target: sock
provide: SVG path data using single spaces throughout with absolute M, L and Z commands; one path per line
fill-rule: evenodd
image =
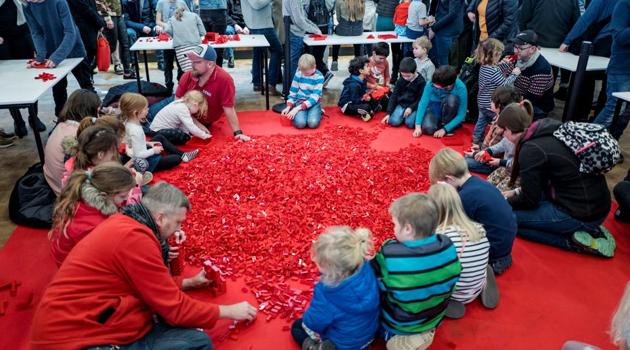
M 181 157 L 182 161 L 187 162 L 188 162 L 194 159 L 198 154 L 199 150 L 197 149 L 194 150 L 189 152 L 187 152 L 183 153 Z

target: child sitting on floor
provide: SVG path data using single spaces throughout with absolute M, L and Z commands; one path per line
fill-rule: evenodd
M 63 190 L 55 207 L 53 216 L 54 220 L 53 227 L 49 234 L 49 238 L 51 242 L 51 251 L 57 265 L 59 267 L 76 244 L 108 217 L 116 213 L 126 200 L 131 189 L 136 185 L 134 177 L 129 169 L 116 162 L 106 162 L 96 166 L 91 170 L 78 170 L 72 173 L 67 185 Z M 87 131 L 83 135 L 91 132 Z
M 183 152 L 178 149 L 162 135 L 156 135 L 152 137 L 151 142 L 147 143 L 141 124 L 146 122 L 146 117 L 148 110 L 148 100 L 143 96 L 136 93 L 126 93 L 121 96 L 119 103 L 122 119 L 125 123 L 126 139 L 126 152 L 129 157 L 133 159 L 136 164 L 143 163 L 135 159 L 144 160 L 148 163 L 146 169 L 136 169 L 140 171 L 148 170 L 152 172 L 169 169 L 179 165 L 182 161 L 187 162 L 195 158 L 199 150 L 188 152 Z M 170 154 L 163 156 L 160 154 L 164 149 Z
M 385 42 L 379 42 L 372 47 L 372 54 L 369 59 L 369 73 L 367 76 L 367 85 L 369 93 L 372 99 L 381 101 L 380 106 L 386 108 L 389 94 L 390 70 L 387 58 L 390 52 L 389 45 Z
M 461 268 L 454 245 L 447 236 L 434 234 L 438 223 L 438 209 L 436 203 L 426 194 L 410 193 L 393 202 L 389 210 L 394 226 L 395 240 L 386 240 L 371 263 L 376 273 L 382 295 L 381 300 L 384 304 L 381 308 L 381 327 L 384 339 L 387 343 L 387 349 L 426 349 L 432 343 L 435 331 L 441 322 L 450 297 L 460 276 Z
M 497 275 L 506 271 L 512 264 L 512 247 L 517 230 L 516 218 L 510 205 L 498 189 L 486 181 L 469 173 L 465 159 L 461 154 L 450 148 L 444 148 L 433 157 L 429 165 L 429 178 L 431 183 L 446 182 L 458 190 L 466 214 L 473 220 L 483 225 L 490 243 L 490 252 L 489 263 Z
M 498 301 L 498 293 L 494 274 L 488 263 L 490 246 L 483 226 L 471 220 L 464 211 L 461 200 L 456 190 L 451 186 L 445 183 L 437 183 L 430 187 L 428 194 L 437 203 L 439 214 L 439 223 L 435 234 L 442 234 L 448 236 L 454 245 L 462 266 L 462 273 L 453 293 L 445 316 L 452 318 L 459 318 L 464 316 L 465 309 L 464 305 L 471 302 L 481 295 L 482 304 L 489 308 L 496 308 Z
M 414 112 L 418 109 L 418 104 L 425 86 L 425 80 L 416 72 L 416 63 L 412 58 L 406 57 L 401 62 L 399 67 L 401 79 L 397 80 L 387 108 L 387 115 L 382 119 L 382 123 L 394 126 L 398 126 L 404 123 L 410 129 L 414 128 L 415 124 L 415 117 Z
M 348 68 L 350 76 L 344 80 L 343 85 L 338 104 L 343 114 L 347 115 L 360 116 L 363 121 L 367 121 L 371 120 L 376 102 L 366 93 L 367 89 L 366 76 L 369 75 L 368 58 L 364 56 L 354 57 L 350 62 Z
M 291 332 L 294 340 L 304 349 L 331 349 L 346 350 L 367 349 L 373 340 L 379 325 L 379 295 L 377 282 L 373 270 L 366 261 L 373 253 L 373 240 L 369 230 L 361 228 L 354 230 L 346 226 L 330 227 L 312 245 L 312 257 L 321 272 L 321 280 L 315 286 L 311 302 L 302 319 L 295 320 Z
M 457 78 L 457 70 L 452 66 L 445 65 L 438 68 L 434 73 L 432 78 L 425 86 L 416 114 L 415 129 L 413 133 L 413 137 L 420 137 L 422 134 L 431 135 L 436 138 L 441 138 L 449 134 L 453 133 L 455 129 L 459 127 L 464 120 L 467 108 L 467 89 L 465 85 L 461 80 Z
M 426 35 L 416 39 L 413 43 L 413 53 L 417 67 L 417 71 L 427 82 L 431 80 L 435 69 L 433 62 L 429 59 L 428 54 L 432 47 L 432 44 Z
M 299 58 L 298 65 L 298 69 L 295 73 L 290 89 L 286 107 L 280 114 L 292 120 L 295 127 L 299 129 L 307 128 L 317 128 L 320 124 L 322 113 L 320 102 L 324 80 L 324 76 L 316 68 L 316 62 L 314 56 L 308 54 L 304 54 Z
M 199 115 L 205 115 L 207 110 L 207 101 L 201 92 L 197 90 L 190 90 L 179 100 L 175 100 L 159 111 L 151 123 L 150 128 L 154 135 L 162 135 L 173 144 L 178 145 L 182 145 L 189 141 L 192 135 L 205 140 L 211 137 L 210 131 L 193 116 Z

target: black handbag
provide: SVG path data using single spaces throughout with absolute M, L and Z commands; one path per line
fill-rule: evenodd
M 10 219 L 16 224 L 36 228 L 52 228 L 53 213 L 56 196 L 54 192 L 47 183 L 43 173 L 43 167 L 41 163 L 37 163 L 29 168 L 25 174 L 17 181 L 12 191 L 9 202 L 9 213 Z

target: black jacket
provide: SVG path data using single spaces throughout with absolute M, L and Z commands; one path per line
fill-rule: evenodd
M 486 26 L 489 38 L 495 38 L 501 41 L 505 41 L 515 35 L 518 13 L 518 0 L 488 0 L 486 10 Z M 478 17 L 474 24 L 475 34 L 475 42 L 478 41 L 480 31 L 479 26 L 479 15 L 477 10 L 480 0 L 472 0 L 468 7 L 467 12 L 472 12 Z
M 399 3 L 399 1 L 397 0 L 378 0 L 374 2 L 378 3 L 377 4 L 376 12 L 379 16 L 384 17 L 394 17 L 395 9 Z
M 367 84 L 366 80 L 361 81 L 355 76 L 351 75 L 343 81 L 343 88 L 339 98 L 338 105 L 339 107 L 343 107 L 347 103 L 351 103 L 358 104 L 363 103 L 361 99 L 367 91 Z
M 387 109 L 387 114 L 393 113 L 396 107 L 399 105 L 405 108 L 410 108 L 415 111 L 418 107 L 418 104 L 421 98 L 426 83 L 423 77 L 419 73 L 413 81 L 407 81 L 402 78 L 397 79 L 392 95 L 390 97 Z
M 533 123 L 526 131 L 517 148 L 514 169 L 521 178 L 521 193 L 517 196 L 510 198 L 509 201 L 514 210 L 531 209 L 535 208 L 545 195 L 547 199 L 574 218 L 583 221 L 591 221 L 601 219 L 607 216 L 611 207 L 611 198 L 604 175 L 598 175 L 584 174 L 579 171 L 580 162 L 573 152 L 553 135 L 553 133 L 562 123 L 550 118 L 545 118 Z
M 99 15 L 96 5 L 95 0 L 68 0 L 67 2 L 73 18 L 78 28 L 84 45 L 88 53 L 95 53 L 96 49 L 96 44 L 98 31 L 106 26 L 102 16 Z
M 245 21 L 242 13 L 241 4 L 241 0 L 228 0 L 227 3 L 228 8 L 227 11 L 228 13 L 227 24 L 233 26 L 237 24 L 242 28 L 246 27 Z
M 579 6 L 577 0 L 523 0 L 519 20 L 519 30 L 532 29 L 538 34 L 538 42 L 539 46 L 556 48 L 560 46 L 566 36 L 580 16 Z

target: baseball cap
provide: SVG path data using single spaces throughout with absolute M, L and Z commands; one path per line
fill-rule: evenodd
M 538 36 L 533 30 L 525 30 L 516 35 L 516 36 L 512 41 L 513 43 L 517 45 L 521 45 L 530 44 L 530 45 L 537 46 Z
M 186 54 L 189 59 L 194 60 L 202 59 L 210 61 L 216 61 L 217 56 L 216 52 L 212 46 L 202 44 L 196 46 L 190 51 Z

